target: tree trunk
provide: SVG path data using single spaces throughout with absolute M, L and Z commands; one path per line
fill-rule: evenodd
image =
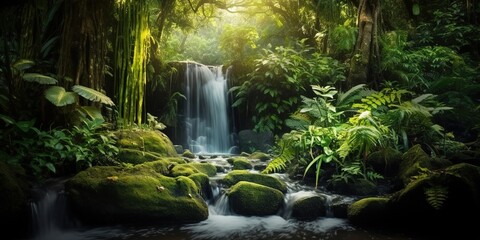
M 73 80 L 72 84 L 78 84 L 98 90 L 102 88 L 104 83 L 105 69 L 105 64 L 107 49 L 107 13 L 113 9 L 112 1 L 84 0 L 73 0 L 71 1 L 66 1 L 64 14 L 60 53 L 58 64 L 58 75 L 61 77 L 67 77 Z M 69 83 L 64 81 L 64 86 L 68 87 Z
M 380 10 L 380 5 L 379 0 L 360 0 L 358 8 L 358 19 L 357 17 L 358 34 L 353 56 L 350 63 L 350 70 L 348 80 L 348 88 L 358 84 L 367 83 L 367 84 L 376 83 L 376 78 L 374 75 L 372 70 L 378 57 L 378 43 L 377 39 L 378 25 L 378 21 Z

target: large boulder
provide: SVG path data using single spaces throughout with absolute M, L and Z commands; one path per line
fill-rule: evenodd
M 271 176 L 265 174 L 251 173 L 245 170 L 234 170 L 227 174 L 220 182 L 228 186 L 232 186 L 236 184 L 241 181 L 245 181 L 255 183 L 273 188 L 285 193 L 287 192 L 287 187 L 285 183 L 279 179 L 275 177 Z
M 417 144 L 411 148 L 405 153 L 403 154 L 402 159 L 399 166 L 399 177 L 402 182 L 406 185 L 410 182 L 412 177 L 416 176 L 422 173 L 426 170 L 433 170 L 437 169 L 444 168 L 451 165 L 451 162 L 445 159 L 432 158 L 423 150 L 419 144 Z
M 173 144 L 165 134 L 159 131 L 142 129 L 123 129 L 115 132 L 113 132 L 119 148 L 119 154 L 118 158 L 123 162 L 135 164 L 138 164 L 149 161 L 153 161 L 163 157 L 176 157 L 178 155 Z
M 190 178 L 183 176 L 174 178 L 165 176 L 157 172 L 157 169 L 163 170 L 164 163 L 159 163 L 155 165 L 158 169 L 143 165 L 126 168 L 107 166 L 101 166 L 93 167 L 81 172 L 66 182 L 65 187 L 73 209 L 81 219 L 88 223 L 121 223 L 144 222 L 160 222 L 164 221 L 173 222 L 198 222 L 204 220 L 209 216 L 207 206 L 200 193 L 201 192 L 195 181 L 199 182 L 199 178 Z
M 398 172 L 399 165 L 402 159 L 402 153 L 396 149 L 390 148 L 382 148 L 381 150 L 370 153 L 365 163 L 369 166 L 376 172 L 388 177 L 396 176 Z
M 276 189 L 262 185 L 245 181 L 241 181 L 236 184 L 228 191 L 229 205 L 234 212 L 241 215 L 252 216 L 258 216 L 275 215 L 279 211 L 282 206 L 284 196 L 282 192 Z
M 325 196 L 319 195 L 309 194 L 311 195 L 304 195 L 294 199 L 292 207 L 292 211 L 291 216 L 294 218 L 301 220 L 314 220 L 321 216 L 325 216 L 327 208 L 326 207 L 326 200 Z
M 476 230 L 475 224 L 470 220 L 476 218 L 480 213 L 480 167 L 463 163 L 454 165 L 444 169 L 429 172 L 418 176 L 403 189 L 391 195 L 387 198 L 365 198 L 354 203 L 349 207 L 348 216 L 351 222 L 358 225 L 365 225 L 378 227 L 385 226 L 411 230 L 424 233 L 454 234 L 458 237 L 462 234 Z

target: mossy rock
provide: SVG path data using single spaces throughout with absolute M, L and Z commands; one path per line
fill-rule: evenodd
M 440 171 L 436 171 L 420 176 L 415 180 L 411 182 L 402 190 L 392 195 L 389 202 L 393 209 L 393 214 L 398 218 L 408 222 L 410 227 L 414 227 L 421 223 L 428 222 L 435 226 L 451 227 L 468 224 L 469 219 L 476 217 L 480 214 L 480 168 L 473 165 L 462 163 L 447 168 Z
M 236 157 L 231 157 L 227 159 L 227 162 L 232 165 L 233 165 L 235 161 L 239 160 L 243 160 L 248 161 L 248 158 L 245 156 L 234 156 Z
M 332 181 L 328 187 L 330 190 L 336 193 L 347 195 L 354 195 L 361 196 L 374 195 L 378 193 L 377 186 L 372 182 L 362 178 L 358 179 L 355 180 L 355 181 L 347 183 L 343 181 Z
M 168 158 L 162 158 L 155 161 L 150 162 L 146 162 L 140 165 L 136 165 L 132 170 L 133 172 L 133 169 L 140 171 L 149 171 L 153 170 L 153 171 L 161 174 L 166 176 L 170 174 L 173 167 L 178 164 L 184 164 L 186 163 L 182 158 L 178 157 L 170 157 Z
M 297 199 L 293 202 L 292 209 L 292 217 L 301 220 L 314 220 L 322 216 L 326 216 L 326 199 L 324 196 L 316 195 L 312 195 L 310 196 L 304 196 Z
M 197 186 L 201 191 L 202 198 L 203 196 L 205 200 L 211 199 L 213 196 L 212 188 L 211 187 L 209 178 L 206 174 L 202 173 L 197 173 L 187 176 L 194 181 Z
M 233 170 L 239 170 L 252 169 L 253 167 L 253 166 L 248 160 L 244 159 L 235 159 L 233 163 Z
M 264 162 L 270 160 L 271 158 L 268 154 L 258 151 L 257 151 L 253 153 L 248 156 L 249 159 L 259 159 L 259 160 Z
M 161 157 L 174 157 L 178 156 L 172 142 L 170 140 L 165 134 L 159 131 L 140 129 L 122 129 L 114 133 L 120 152 L 119 157 L 120 161 L 130 163 L 137 164 L 155 160 Z
M 228 186 L 232 186 L 236 184 L 241 181 L 245 181 L 259 184 L 273 188 L 285 193 L 287 192 L 287 187 L 285 183 L 277 178 L 265 174 L 251 173 L 246 170 L 234 170 L 227 174 L 220 182 Z
M 443 159 L 438 159 L 432 158 L 423 150 L 419 144 L 417 144 L 411 148 L 405 153 L 403 154 L 402 159 L 399 166 L 399 177 L 402 182 L 406 185 L 410 182 L 412 177 L 421 174 L 425 169 L 429 170 L 433 170 L 437 169 L 444 168 L 451 165 L 450 161 Z
M 117 156 L 120 161 L 124 163 L 139 164 L 146 162 L 154 161 L 158 159 L 162 158 L 162 156 L 156 153 L 150 152 L 140 151 L 142 150 L 130 149 L 121 148 L 120 147 L 118 156 Z
M 353 224 L 363 226 L 378 226 L 388 222 L 387 220 L 389 215 L 392 212 L 389 209 L 388 198 L 376 197 L 370 197 L 368 198 L 364 198 L 355 202 L 349 206 L 348 211 L 347 209 L 348 218 Z
M 370 153 L 366 161 L 366 164 L 371 167 L 375 171 L 385 176 L 390 177 L 394 176 L 398 174 L 399 165 L 402 159 L 402 153 L 396 149 L 390 148 L 384 148 L 378 151 Z
M 274 215 L 279 211 L 283 204 L 283 200 L 284 196 L 282 192 L 276 189 L 272 188 L 262 185 L 254 183 L 244 181 L 240 181 L 231 188 L 228 193 L 229 200 L 229 204 L 232 210 L 236 213 L 241 215 L 252 216 L 259 216 Z
M 109 223 L 158 222 L 198 222 L 208 218 L 208 210 L 205 202 L 200 194 L 200 190 L 194 180 L 183 176 L 173 178 L 161 175 L 154 170 L 141 165 L 127 168 L 108 166 L 101 166 L 93 167 L 79 173 L 67 182 L 65 188 L 73 208 L 80 218 L 87 223 Z
M 0 228 L 3 236 L 11 236 L 15 238 L 20 237 L 22 232 L 26 232 L 29 218 L 28 213 L 29 210 L 27 202 L 28 194 L 27 195 L 28 185 L 25 179 L 17 173 L 12 167 L 8 165 L 2 160 L 0 160 L 0 224 Z
M 195 154 L 193 154 L 190 150 L 186 149 L 182 154 L 182 156 L 188 158 L 193 159 L 195 158 Z
M 217 170 L 215 166 L 209 163 L 190 162 L 192 163 L 180 164 L 176 164 L 171 170 L 171 171 L 170 175 L 175 177 L 180 176 L 190 176 L 191 174 L 198 173 L 203 173 L 209 176 L 210 177 L 215 176 L 217 172 Z

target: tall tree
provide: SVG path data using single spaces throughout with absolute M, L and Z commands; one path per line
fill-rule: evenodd
M 358 34 L 352 58 L 350 64 L 350 70 L 348 80 L 348 84 L 350 87 L 362 83 L 376 83 L 377 80 L 373 71 L 375 63 L 378 61 L 379 52 L 378 39 L 380 9 L 380 0 L 360 0 L 358 4 L 358 13 L 357 20 Z
M 92 88 L 96 90 L 101 90 L 104 84 L 107 47 L 107 41 L 108 21 L 113 4 L 113 0 L 72 0 L 64 2 L 64 11 L 60 53 L 58 63 L 58 75 L 61 77 L 66 77 L 73 80 L 72 84 L 78 84 Z M 68 85 L 68 81 L 63 84 Z

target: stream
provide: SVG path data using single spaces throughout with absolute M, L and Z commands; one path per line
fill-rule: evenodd
M 290 217 L 292 201 L 296 198 L 306 195 L 324 195 L 327 199 L 327 204 L 336 199 L 348 202 L 352 202 L 354 198 L 332 194 L 306 186 L 297 181 L 293 181 L 284 174 L 272 174 L 287 183 L 288 189 L 284 199 L 284 207 L 275 215 L 262 217 L 237 215 L 229 209 L 228 198 L 223 187 L 215 183 L 227 174 L 228 170 L 224 173 L 220 173 L 210 179 L 212 187 L 213 197 L 207 201 L 209 212 L 209 218 L 199 223 L 189 224 L 158 225 L 160 224 L 97 226 L 83 226 L 68 210 L 68 201 L 63 190 L 63 181 L 57 181 L 45 187 L 36 189 L 39 200 L 31 203 L 32 219 L 32 240 L 74 240 L 93 239 L 130 240 L 154 240 L 167 239 L 178 240 L 228 239 L 232 240 L 249 239 L 289 239 L 293 240 L 308 239 L 353 239 L 357 240 L 370 239 L 389 239 L 396 240 L 419 239 L 396 233 L 366 231 L 349 224 L 348 220 L 341 218 L 335 218 L 327 205 L 327 213 L 325 217 L 320 217 L 312 221 L 300 221 Z M 226 159 L 219 157 L 207 160 L 227 166 Z

